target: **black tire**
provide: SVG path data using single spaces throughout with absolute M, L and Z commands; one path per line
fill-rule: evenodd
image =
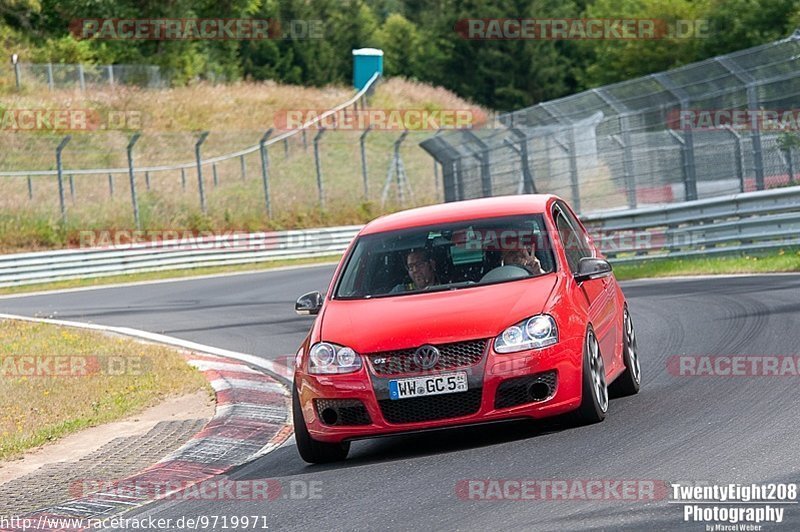
M 634 327 L 627 306 L 624 311 L 623 328 L 623 359 L 626 369 L 611 385 L 610 390 L 614 397 L 622 397 L 638 394 L 641 384 L 641 369 Z
M 350 442 L 336 443 L 328 443 L 315 440 L 311 437 L 302 414 L 298 392 L 296 386 L 293 385 L 292 398 L 292 408 L 294 431 L 297 448 L 302 459 L 309 463 L 316 464 L 336 462 L 346 459 L 350 448 Z
M 606 385 L 604 364 L 594 332 L 590 327 L 586 334 L 583 350 L 582 393 L 582 401 L 576 412 L 579 423 L 590 424 L 604 421 L 608 408 L 608 390 Z

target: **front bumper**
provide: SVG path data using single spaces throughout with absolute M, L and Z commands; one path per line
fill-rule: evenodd
M 460 371 L 468 371 L 469 390 L 465 392 L 409 399 L 389 400 L 387 388 L 389 380 L 407 377 L 403 375 L 388 377 L 375 376 L 367 364 L 356 373 L 340 375 L 310 375 L 301 370 L 296 373 L 296 381 L 305 420 L 311 436 L 318 441 L 335 442 L 408 432 L 415 432 L 444 427 L 468 425 L 511 419 L 530 418 L 535 419 L 558 415 L 576 409 L 581 401 L 582 338 L 564 340 L 548 348 L 508 354 L 496 354 L 491 347 L 491 341 L 481 362 L 467 368 L 455 368 L 439 372 L 430 372 L 423 375 L 445 374 Z M 504 382 L 504 398 L 514 379 L 550 373 L 555 372 L 555 391 L 548 398 L 514 406 L 504 406 L 515 402 L 498 400 L 498 390 Z M 359 423 L 339 425 L 323 422 L 314 401 L 331 399 L 352 401 L 344 404 L 363 404 L 366 417 L 348 414 L 349 421 Z M 413 421 L 427 418 L 422 411 L 433 404 L 442 405 L 447 417 L 433 420 Z M 408 416 L 409 411 L 420 409 L 419 416 Z

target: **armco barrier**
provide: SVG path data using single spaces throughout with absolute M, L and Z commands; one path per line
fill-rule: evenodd
M 192 238 L 100 248 L 59 250 L 53 251 L 15 254 L 0 256 L 0 287 L 5 287 L 82 278 L 90 278 L 135 273 L 254 263 L 275 260 L 305 258 L 341 254 L 358 231 L 361 226 L 342 226 L 329 228 L 258 233 L 222 235 L 210 238 Z
M 605 254 L 615 263 L 636 262 L 650 259 L 750 252 L 800 245 L 800 186 L 757 192 L 753 192 L 651 208 L 583 215 L 582 219 Z M 195 238 L 115 247 L 50 251 L 0 256 L 0 287 L 6 287 L 64 280 L 144 272 L 254 263 L 275 260 L 340 255 L 362 226 L 344 226 L 318 229 L 225 235 L 209 238 Z
M 582 220 L 606 255 L 615 262 L 633 262 L 657 258 L 671 258 L 759 251 L 800 245 L 800 186 L 752 192 L 664 206 L 582 216 Z

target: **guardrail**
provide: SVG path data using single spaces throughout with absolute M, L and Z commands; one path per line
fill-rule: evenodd
M 197 237 L 172 239 L 150 243 L 138 243 L 102 248 L 74 249 L 15 254 L 0 256 L 0 287 L 20 286 L 46 282 L 102 277 L 126 274 L 244 264 L 280 260 L 340 255 L 362 226 L 344 226 L 332 228 L 254 233 L 232 233 L 206 238 Z
M 617 263 L 633 262 L 661 258 L 673 258 L 748 252 L 800 245 L 800 186 L 745 193 L 671 205 L 583 216 L 583 222 L 594 236 L 596 242 L 608 257 Z
M 695 201 L 661 207 L 586 215 L 581 217 L 603 251 L 615 264 L 665 258 L 752 252 L 800 245 L 800 186 Z M 340 255 L 362 226 L 354 225 L 318 229 L 257 233 L 232 233 L 206 238 L 187 238 L 100 248 L 49 251 L 0 256 L 0 288 L 55 281 L 135 273 L 243 264 L 278 260 Z

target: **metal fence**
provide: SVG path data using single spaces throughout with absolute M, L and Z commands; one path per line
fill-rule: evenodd
M 783 40 L 663 72 L 591 90 L 499 116 L 494 128 L 441 133 L 420 143 L 443 167 L 445 201 L 496 195 L 535 192 L 555 193 L 567 199 L 582 213 L 608 209 L 633 209 L 643 205 L 688 201 L 733 193 L 790 185 L 798 179 L 797 124 L 790 124 L 788 131 L 777 130 L 787 123 L 764 118 L 768 112 L 791 110 L 796 120 L 800 87 L 800 31 Z M 747 111 L 746 124 L 726 122 L 734 111 Z M 714 118 L 710 125 L 697 118 Z
M 647 261 L 655 259 L 768 251 L 782 248 L 789 250 L 800 247 L 800 187 L 747 193 L 670 205 L 581 217 L 602 252 L 615 264 Z M 323 257 L 338 259 L 362 226 L 355 225 L 295 231 L 221 234 L 213 237 L 191 237 L 128 245 L 27 253 L 0 256 L 0 287 L 10 287 L 73 279 L 102 277 L 145 272 L 188 269 L 217 266 L 262 263 L 277 260 Z
M 168 202 L 198 205 L 203 213 L 212 208 L 241 211 L 245 209 L 272 217 L 280 209 L 334 208 L 366 201 L 403 204 L 436 198 L 436 169 L 415 142 L 427 136 L 427 132 L 328 130 L 319 125 L 345 111 L 366 109 L 368 95 L 380 79 L 377 73 L 364 88 L 339 105 L 310 119 L 298 128 L 277 132 L 271 128 L 260 132 L 183 132 L 128 136 L 124 131 L 109 131 L 104 135 L 60 135 L 50 132 L 22 137 L 8 134 L 2 137 L 9 147 L 0 153 L 0 178 L 4 178 L 0 207 L 18 208 L 27 202 L 34 208 L 58 209 L 63 223 L 82 204 L 86 206 L 84 223 L 117 225 L 121 219 L 99 220 L 97 209 L 104 208 L 114 214 L 122 209 L 132 214 L 137 228 L 141 226 L 141 196 L 152 191 L 161 194 L 150 202 L 162 207 Z M 173 161 L 185 152 L 184 163 L 137 165 L 140 151 L 158 152 Z M 26 165 L 39 158 L 44 169 L 5 170 L 24 161 Z M 408 165 L 403 165 L 402 152 L 407 146 L 419 152 Z M 424 184 L 412 187 L 407 175 L 424 180 Z M 239 149 L 246 139 L 259 141 Z M 100 166 L 99 161 L 117 165 Z M 170 147 L 180 145 L 181 153 Z
M 3 65 L 1 77 L 7 78 L 9 84 L 13 83 L 17 89 L 24 87 L 47 87 L 51 90 L 58 89 L 78 88 L 84 90 L 88 87 L 102 85 L 110 86 L 121 85 L 129 85 L 150 88 L 162 88 L 168 86 L 170 82 L 170 76 L 158 66 L 152 65 L 103 65 L 81 64 L 47 63 L 17 63 Z

